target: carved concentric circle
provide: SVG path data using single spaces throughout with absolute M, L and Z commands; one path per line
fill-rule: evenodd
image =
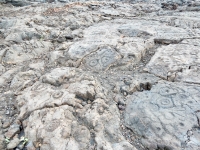
M 111 58 L 107 56 L 103 56 L 101 59 L 102 63 L 108 63 L 110 59 Z
M 52 95 L 52 97 L 56 99 L 62 97 L 64 92 L 62 91 L 55 91 Z
M 99 62 L 98 63 L 98 59 L 94 59 L 90 61 L 89 64 L 92 68 L 93 67 L 96 66 Z
M 187 100 L 191 98 L 189 94 L 187 93 L 179 93 L 176 95 L 176 99 L 177 99 L 183 102 L 183 101 Z
M 158 98 L 157 101 L 158 106 L 164 108 L 170 108 L 174 107 L 174 106 L 173 102 L 171 98 L 163 97 L 162 98 Z

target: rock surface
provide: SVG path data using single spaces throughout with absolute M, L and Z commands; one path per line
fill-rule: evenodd
M 145 139 L 142 139 L 142 141 L 147 147 L 151 147 L 152 149 L 156 149 L 160 147 L 164 147 L 169 149 L 182 149 L 179 147 L 183 147 L 187 149 L 198 149 L 200 143 L 199 138 L 190 138 L 194 135 L 189 133 L 198 130 L 198 119 L 196 113 L 199 109 L 200 105 L 199 100 L 198 102 L 200 86 L 184 84 L 162 82 L 152 87 L 151 91 L 140 92 L 136 92 L 132 95 L 127 98 L 127 106 L 125 114 L 125 124 L 140 135 L 146 137 Z
M 29 150 L 142 150 L 148 149 L 152 150 L 159 149 L 196 150 L 200 149 L 200 53 L 200 0 L 189 1 L 185 0 L 165 0 L 159 1 L 145 0 L 123 1 L 74 1 L 60 0 L 56 1 L 34 0 L 3 0 L 0 5 L 0 112 L 0 149 Z

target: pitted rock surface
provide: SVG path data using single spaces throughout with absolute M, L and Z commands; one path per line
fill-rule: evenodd
M 185 40 L 180 44 L 164 46 L 160 47 L 157 52 L 152 58 L 150 62 L 146 66 L 148 71 L 156 75 L 169 80 L 174 81 L 179 81 L 191 83 L 198 83 L 198 85 L 200 81 L 198 80 L 199 78 L 200 54 L 199 50 L 198 41 L 194 41 L 190 40 L 189 41 Z
M 54 70 L 49 74 L 43 76 L 41 81 L 52 81 L 59 81 L 61 77 L 63 78 L 62 86 L 58 87 L 40 82 L 37 82 L 18 96 L 17 101 L 21 111 L 18 117 L 20 120 L 24 120 L 23 123 L 26 127 L 25 130 L 25 134 L 34 143 L 38 143 L 42 144 L 41 149 L 80 149 L 92 149 L 92 147 L 96 147 L 98 149 L 135 149 L 131 144 L 127 142 L 120 132 L 120 122 L 118 109 L 115 103 L 106 104 L 108 101 L 105 96 L 106 89 L 101 88 L 101 87 L 97 80 L 87 76 L 79 77 L 80 80 L 76 81 L 72 79 L 78 79 L 78 75 L 81 73 L 79 69 L 76 73 L 71 68 L 59 68 Z M 53 73 L 56 72 L 65 75 L 64 77 Z M 39 120 L 36 122 L 33 120 Z M 37 147 L 40 147 L 36 144 Z
M 200 50 L 200 0 L 164 0 L 104 1 L 42 0 L 2 0 L 0 4 L 0 150 L 18 150 L 124 150 L 167 150 L 171 149 L 180 150 L 200 150 Z

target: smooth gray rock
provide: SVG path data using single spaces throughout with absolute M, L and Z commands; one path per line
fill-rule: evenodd
M 125 114 L 125 122 L 126 126 L 130 128 L 134 132 L 141 136 L 146 138 L 142 139 L 144 145 L 148 147 L 154 147 L 154 149 L 164 146 L 162 147 L 173 149 L 177 149 L 186 148 L 189 144 L 190 146 L 199 147 L 199 139 L 197 138 L 192 139 L 188 134 L 189 130 L 194 131 L 198 130 L 198 121 L 195 112 L 199 110 L 200 104 L 198 100 L 200 87 L 195 85 L 175 83 L 161 82 L 152 87 L 151 91 L 137 92 L 132 95 L 128 97 L 127 106 Z M 191 140 L 188 142 L 188 138 Z

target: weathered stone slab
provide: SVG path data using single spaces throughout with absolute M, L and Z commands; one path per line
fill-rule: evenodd
M 163 147 L 173 149 L 179 149 L 187 147 L 188 145 L 196 147 L 197 145 L 198 149 L 200 145 L 199 137 L 189 138 L 194 136 L 187 135 L 189 131 L 194 131 L 198 130 L 198 122 L 196 114 L 200 109 L 199 94 L 200 90 L 200 86 L 192 85 L 188 84 L 184 84 L 160 82 L 156 85 L 152 87 L 151 91 L 136 92 L 132 95 L 127 98 L 127 106 L 125 116 L 125 122 L 126 126 L 130 128 L 134 132 L 143 137 L 142 141 L 145 146 L 149 148 L 155 149 L 159 147 Z
M 92 52 L 93 51 L 97 49 L 97 46 L 96 45 L 92 45 L 88 44 L 83 41 L 84 42 L 78 42 L 70 47 L 69 52 L 68 50 L 68 54 L 70 58 L 71 59 L 75 61 L 78 59 L 81 59 Z
M 164 23 L 166 23 L 170 26 L 185 28 L 197 29 L 200 28 L 200 19 L 195 17 L 187 17 L 171 16 L 166 16 L 168 17 L 163 17 L 161 18 L 160 16 L 159 20 Z
M 81 103 L 81 101 L 77 99 L 76 99 L 74 94 L 71 94 L 67 91 L 63 89 L 64 90 L 54 90 L 52 86 L 43 83 L 37 82 L 32 87 L 27 89 L 29 91 L 25 92 L 24 90 L 24 94 L 23 94 L 17 98 L 17 101 L 20 107 L 20 116 L 19 116 L 22 120 L 22 118 L 26 118 L 31 112 L 35 110 L 44 108 L 45 107 L 49 107 L 60 106 L 65 103 L 66 104 L 70 104 L 68 105 L 75 106 L 76 104 L 76 102 Z
M 162 78 L 174 81 L 180 81 L 192 83 L 200 83 L 199 79 L 198 81 L 199 76 L 199 72 L 200 58 L 199 46 L 191 45 L 188 43 L 186 44 L 179 44 L 173 45 L 163 46 L 159 48 L 158 49 L 155 55 L 152 57 L 150 62 L 146 65 L 146 69 L 145 70 L 158 76 Z
M 21 43 L 20 45 L 14 44 L 7 50 L 4 57 L 3 57 L 2 61 L 7 64 L 17 64 L 35 58 L 41 57 L 41 55 L 49 51 L 52 44 L 50 42 L 44 41 L 43 41 L 32 40 Z
M 84 40 L 72 44 L 66 54 L 66 57 L 74 61 L 82 61 L 82 65 L 79 67 L 89 70 L 101 71 L 109 69 L 109 67 L 114 65 L 117 61 L 118 66 L 126 65 L 131 63 L 133 64 L 138 63 L 145 54 L 146 50 L 154 46 L 154 41 L 152 37 L 153 34 L 157 34 L 155 30 L 147 30 L 147 27 L 145 26 L 140 29 L 139 28 L 140 23 L 131 22 L 124 19 L 120 19 L 118 20 L 110 21 L 102 23 L 97 24 L 88 28 L 84 30 Z
M 85 64 L 86 68 L 93 70 L 99 71 L 104 70 L 110 69 L 108 68 L 113 64 L 118 60 L 119 60 L 121 56 L 113 49 L 110 47 L 104 47 L 106 48 L 102 48 L 91 54 L 85 58 L 84 59 L 83 63 Z

